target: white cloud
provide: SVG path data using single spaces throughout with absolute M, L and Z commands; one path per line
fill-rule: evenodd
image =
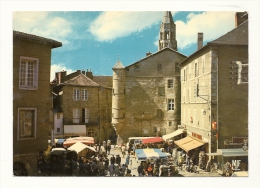
M 189 47 L 192 43 L 197 43 L 197 33 L 202 31 L 203 35 L 203 40 L 206 41 L 210 41 L 216 39 L 226 33 L 233 29 L 235 26 L 235 12 L 222 12 L 218 11 L 220 12 L 205 12 L 201 14 L 194 14 L 192 13 L 187 16 L 188 20 L 186 23 L 182 21 L 178 21 L 180 20 L 175 21 L 176 25 L 176 36 L 178 44 L 178 47 L 182 49 L 185 48 Z
M 63 42 L 68 43 L 67 38 L 72 32 L 71 23 L 65 19 L 60 17 L 53 17 L 50 12 L 35 11 L 33 12 L 20 11 L 18 12 L 14 12 L 13 15 L 13 29 L 19 31 L 28 33 L 33 34 L 44 37 L 49 38 Z
M 50 81 L 54 80 L 55 76 L 55 74 L 56 72 L 67 71 L 67 75 L 73 72 L 75 72 L 74 70 L 66 68 L 64 64 L 62 63 L 58 63 L 60 64 L 55 64 L 51 65 L 51 70 Z
M 139 32 L 147 28 L 148 28 L 154 24 L 157 24 L 162 18 L 162 12 L 103 12 L 101 15 L 90 24 L 89 32 L 93 35 L 95 36 L 98 41 L 112 41 L 117 38 L 122 37 L 124 37 L 130 34 L 135 32 Z

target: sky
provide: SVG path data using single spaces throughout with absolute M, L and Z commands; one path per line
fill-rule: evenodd
M 119 58 L 125 67 L 145 57 L 146 52 L 158 52 L 159 30 L 164 11 L 15 11 L 13 14 L 13 28 L 14 30 L 36 35 L 52 39 L 62 42 L 63 46 L 52 50 L 50 80 L 54 79 L 55 72 L 66 70 L 68 74 L 77 70 L 91 70 L 94 75 L 112 75 L 112 68 Z M 176 37 L 179 52 L 187 56 L 195 52 L 197 47 L 197 32 L 204 32 L 204 44 L 217 38 L 235 28 L 235 11 L 172 11 L 173 19 L 176 25 Z

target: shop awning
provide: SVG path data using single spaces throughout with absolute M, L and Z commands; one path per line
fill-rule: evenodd
M 205 144 L 205 142 L 201 141 L 198 140 L 191 137 L 192 136 L 188 136 L 180 140 L 174 142 L 174 143 L 187 152 L 191 150 L 201 146 Z
M 219 149 L 218 148 L 217 153 L 221 153 L 219 154 L 225 157 L 233 157 L 244 156 L 248 156 L 248 151 L 245 151 L 241 148 L 236 148 L 232 149 Z
M 142 139 L 142 142 L 143 144 L 152 143 L 160 142 L 165 141 L 160 137 L 155 137 L 153 138 L 148 138 Z
M 162 137 L 164 140 L 172 138 L 181 134 L 185 132 L 184 129 L 179 129 L 175 131 L 166 135 L 163 135 Z

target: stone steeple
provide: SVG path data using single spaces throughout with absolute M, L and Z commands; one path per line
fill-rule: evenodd
M 172 49 L 177 51 L 176 31 L 176 26 L 173 20 L 173 19 L 172 15 L 170 11 L 165 11 L 163 16 L 161 25 L 160 26 L 159 38 L 158 45 L 158 50 L 160 50 L 167 47 L 172 48 Z

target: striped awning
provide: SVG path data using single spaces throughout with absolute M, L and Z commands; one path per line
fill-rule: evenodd
M 153 160 L 160 159 L 164 159 L 170 156 L 170 154 L 168 153 L 163 152 L 159 149 L 138 149 L 136 150 L 135 151 L 137 160 L 141 160 L 142 162 L 142 160 L 153 159 Z

